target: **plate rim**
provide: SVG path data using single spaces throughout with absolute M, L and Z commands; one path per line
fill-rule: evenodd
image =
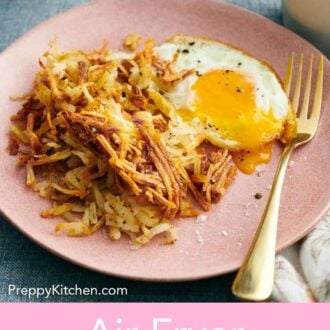
M 147 282 L 183 282 L 211 278 L 229 273 L 238 269 L 240 265 L 229 267 L 220 271 L 204 272 L 200 274 L 169 277 L 153 277 L 141 275 L 131 275 L 126 273 L 106 270 L 100 268 L 77 260 L 49 246 L 36 237 L 33 237 L 33 234 L 23 228 L 6 214 L 0 199 L 0 212 L 4 219 L 22 234 L 45 250 L 66 261 L 83 268 L 107 275 L 130 280 L 135 280 Z M 45 28 L 49 24 L 61 17 L 68 15 L 72 12 L 76 11 L 112 0 L 92 0 L 92 1 L 76 6 L 47 19 L 41 22 L 20 36 L 0 53 L 0 60 L 13 48 L 20 44 L 28 36 L 41 28 Z M 306 42 L 318 52 L 324 56 L 324 60 L 329 63 L 329 59 L 318 49 L 308 41 L 296 33 L 258 13 L 237 5 L 220 0 L 206 0 L 209 2 L 214 3 L 219 6 L 223 6 L 231 8 L 236 11 L 240 11 L 271 23 L 278 28 L 283 29 L 287 32 L 293 34 L 295 38 L 299 38 Z M 315 217 L 303 231 L 292 237 L 281 245 L 277 245 L 276 250 L 278 252 L 295 243 L 308 234 L 328 211 L 330 207 L 330 199 L 327 204 L 319 211 L 319 215 Z M 184 0 L 188 2 L 191 0 Z
M 218 276 L 229 274 L 236 271 L 240 268 L 240 265 L 232 267 L 226 270 L 192 276 L 172 277 L 154 277 L 130 275 L 126 273 L 114 272 L 103 270 L 97 267 L 83 263 L 51 248 L 31 235 L 31 234 L 23 229 L 9 217 L 0 208 L 0 214 L 6 221 L 27 238 L 37 245 L 53 255 L 61 259 L 74 265 L 103 275 L 112 276 L 123 279 L 135 281 L 157 283 L 175 283 L 195 281 L 214 278 Z M 322 217 L 326 215 L 330 206 L 329 202 L 325 212 L 320 215 L 320 217 L 303 232 L 298 235 L 294 238 L 294 243 L 288 242 L 280 246 L 276 246 L 276 253 L 277 253 L 297 242 L 311 232 L 311 230 L 315 227 Z

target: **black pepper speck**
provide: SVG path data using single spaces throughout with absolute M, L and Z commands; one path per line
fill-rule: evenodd
M 261 199 L 262 198 L 262 194 L 259 192 L 257 193 L 253 196 L 257 199 Z

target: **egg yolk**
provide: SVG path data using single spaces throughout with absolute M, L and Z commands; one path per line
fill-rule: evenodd
M 239 169 L 248 174 L 252 173 L 257 165 L 261 163 L 267 163 L 271 158 L 271 145 L 268 143 L 280 135 L 282 128 L 282 121 L 275 119 L 271 109 L 263 109 L 257 105 L 256 98 L 257 91 L 252 79 L 240 72 L 229 70 L 214 70 L 206 73 L 199 77 L 193 85 L 194 98 L 191 104 L 194 111 L 185 111 L 181 114 L 187 118 L 189 112 L 191 118 L 195 116 L 206 120 L 209 125 L 214 128 L 224 142 L 222 146 L 232 151 L 234 161 Z M 235 148 L 230 143 L 226 144 L 226 140 L 235 141 Z
M 247 174 L 252 174 L 255 170 L 257 165 L 262 164 L 267 164 L 271 160 L 272 150 L 272 143 L 268 143 L 263 145 L 257 149 L 252 151 L 248 150 L 234 151 L 231 152 L 232 158 L 237 167 L 243 172 Z

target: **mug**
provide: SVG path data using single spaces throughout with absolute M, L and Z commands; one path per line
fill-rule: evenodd
M 312 43 L 317 47 L 328 57 L 330 56 L 330 0 L 282 0 L 282 4 L 284 25 L 295 32 L 299 34 Z

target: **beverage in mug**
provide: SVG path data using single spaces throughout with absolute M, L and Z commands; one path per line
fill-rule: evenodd
M 330 0 L 282 0 L 284 25 L 308 40 L 321 50 L 328 58 L 330 55 Z

